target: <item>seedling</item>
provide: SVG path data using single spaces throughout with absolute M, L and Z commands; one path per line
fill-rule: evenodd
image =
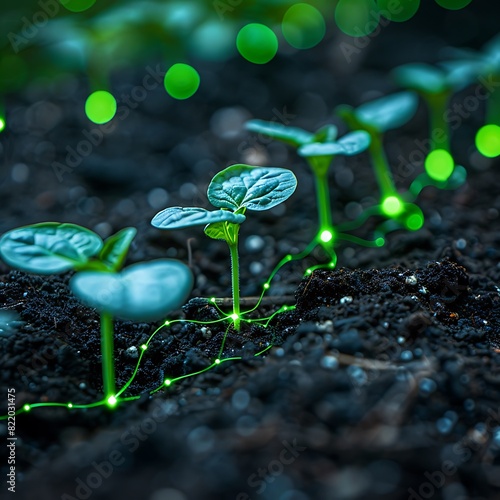
M 416 63 L 403 65 L 393 70 L 393 75 L 396 81 L 403 87 L 414 90 L 419 93 L 426 102 L 429 110 L 430 124 L 429 151 L 424 163 L 426 175 L 419 178 L 410 190 L 415 193 L 416 185 L 420 189 L 426 185 L 434 185 L 441 188 L 449 188 L 454 189 L 465 182 L 466 173 L 462 166 L 456 166 L 451 153 L 450 138 L 451 134 L 448 116 L 448 108 L 450 99 L 453 93 L 467 85 L 470 80 L 468 73 L 463 65 L 451 65 L 440 68 L 425 64 Z M 450 181 L 450 185 L 446 184 Z
M 151 321 L 162 317 L 183 303 L 191 290 L 192 278 L 190 271 L 184 264 L 174 261 L 157 261 L 135 265 L 120 273 L 131 243 L 136 233 L 136 228 L 125 228 L 103 242 L 96 233 L 74 224 L 48 222 L 14 229 L 4 234 L 0 240 L 0 255 L 8 265 L 26 272 L 45 275 L 61 273 L 73 270 L 78 272 L 69 283 L 73 292 L 85 302 L 100 311 L 102 365 L 105 400 L 110 408 L 116 404 L 116 390 L 113 349 L 113 316 L 139 321 Z
M 347 105 L 338 106 L 336 113 L 344 119 L 351 129 L 362 129 L 369 133 L 371 140 L 369 148 L 373 163 L 375 176 L 381 195 L 380 202 L 374 211 L 378 211 L 383 215 L 410 230 L 417 230 L 422 227 L 424 218 L 420 208 L 413 204 L 404 201 L 397 191 L 383 146 L 383 134 L 387 131 L 402 126 L 414 116 L 418 102 L 417 95 L 411 92 L 399 92 L 364 104 L 355 109 Z
M 227 168 L 216 175 L 209 184 L 207 192 L 209 202 L 220 210 L 211 211 L 195 207 L 170 207 L 160 212 L 152 219 L 151 223 L 154 227 L 167 230 L 186 228 L 198 225 L 205 225 L 204 231 L 207 236 L 214 239 L 226 241 L 230 249 L 232 284 L 233 310 L 231 317 L 235 330 L 239 331 L 240 325 L 239 259 L 238 250 L 238 240 L 240 225 L 246 218 L 245 214 L 246 210 L 262 211 L 270 209 L 288 199 L 296 189 L 297 181 L 293 173 L 287 169 L 279 168 L 255 167 L 242 164 L 237 164 Z
M 364 131 L 358 131 L 352 132 L 337 140 L 337 128 L 332 125 L 328 125 L 313 133 L 294 127 L 288 127 L 281 124 L 256 120 L 252 120 L 246 123 L 246 129 L 261 134 L 294 146 L 297 150 L 299 155 L 305 158 L 313 173 L 315 181 L 319 228 L 313 242 L 317 245 L 321 245 L 331 258 L 332 268 L 336 263 L 336 256 L 334 247 L 339 234 L 333 224 L 330 201 L 331 197 L 328 179 L 328 174 L 331 163 L 336 155 L 352 156 L 358 154 L 367 149 L 370 143 L 370 135 Z

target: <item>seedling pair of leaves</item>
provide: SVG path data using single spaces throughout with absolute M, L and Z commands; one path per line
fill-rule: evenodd
M 466 171 L 462 166 L 456 165 L 451 153 L 450 137 L 451 137 L 450 121 L 448 115 L 450 99 L 454 93 L 466 87 L 471 81 L 471 67 L 458 63 L 442 64 L 439 68 L 428 64 L 414 63 L 400 66 L 393 71 L 393 77 L 400 86 L 416 91 L 426 102 L 429 112 L 429 151 L 425 159 L 425 176 L 420 177 L 410 191 L 415 192 L 417 186 L 433 185 L 442 189 L 455 189 L 466 181 Z
M 204 231 L 206 235 L 213 239 L 225 241 L 229 245 L 231 263 L 233 310 L 231 317 L 235 330 L 239 331 L 241 322 L 239 279 L 239 262 L 238 245 L 240 225 L 246 220 L 246 210 L 259 211 L 268 210 L 287 200 L 296 189 L 297 181 L 293 173 L 286 169 L 281 168 L 255 167 L 243 164 L 237 164 L 227 168 L 216 175 L 209 184 L 207 192 L 208 201 L 219 210 L 211 211 L 196 207 L 170 207 L 160 212 L 152 219 L 151 224 L 160 229 L 169 230 L 186 228 L 198 225 L 205 225 Z
M 56 274 L 72 270 L 78 272 L 71 278 L 70 287 L 74 294 L 86 304 L 97 309 L 101 317 L 101 347 L 105 400 L 110 407 L 116 404 L 116 389 L 113 347 L 113 316 L 135 321 L 152 321 L 161 318 L 184 303 L 192 287 L 193 278 L 189 269 L 181 262 L 166 259 L 132 265 L 120 273 L 136 231 L 135 227 L 123 229 L 103 242 L 99 236 L 90 230 L 74 224 L 48 222 L 14 229 L 4 234 L 0 240 L 0 255 L 7 264 L 22 271 L 44 275 Z
M 313 241 L 312 248 L 317 245 L 321 245 L 331 258 L 330 267 L 336 266 L 337 257 L 334 249 L 336 242 L 346 236 L 337 231 L 333 223 L 331 208 L 331 198 L 328 177 L 329 168 L 335 156 L 339 155 L 350 156 L 358 154 L 367 149 L 370 143 L 370 136 L 365 131 L 354 131 L 337 140 L 337 128 L 333 125 L 327 125 L 312 133 L 300 128 L 286 126 L 282 124 L 257 120 L 251 120 L 245 124 L 247 130 L 258 133 L 293 146 L 297 150 L 298 154 L 306 159 L 314 175 L 319 228 Z

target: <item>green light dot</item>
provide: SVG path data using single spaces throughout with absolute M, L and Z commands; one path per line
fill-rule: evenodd
M 454 168 L 454 160 L 450 153 L 442 148 L 431 152 L 425 159 L 425 169 L 429 177 L 434 180 L 440 182 L 447 181 L 453 172 Z
M 235 321 L 240 318 L 239 317 L 238 315 L 234 313 L 235 314 L 230 315 L 230 318 L 234 321 Z
M 263 286 L 263 288 L 267 290 L 268 289 L 270 288 L 270 285 L 267 283 L 266 282 Z
M 164 326 L 169 326 L 170 324 L 170 322 L 169 321 L 165 321 L 164 324 Z
M 117 104 L 113 95 L 106 91 L 100 90 L 92 93 L 87 99 L 85 105 L 85 111 L 88 119 L 97 124 L 102 124 L 110 121 L 115 116 L 117 108 Z
M 30 405 L 26 404 L 23 407 L 24 411 L 29 412 L 31 409 Z
M 379 247 L 380 247 L 384 246 L 385 242 L 385 239 L 381 237 L 380 237 L 375 240 L 375 245 Z
M 423 226 L 424 220 L 419 214 L 411 214 L 406 220 L 406 227 L 410 230 L 415 231 L 419 229 Z
M 395 196 L 387 196 L 383 201 L 381 205 L 382 211 L 386 215 L 390 217 L 394 217 L 402 213 L 404 207 L 402 202 L 399 197 Z
M 0 119 L 0 132 L 1 132 L 5 129 L 6 125 L 5 119 L 1 118 Z
M 469 4 L 470 4 L 472 0 L 435 0 L 438 5 L 447 9 L 452 10 L 458 10 L 463 8 Z
M 264 25 L 256 23 L 252 23 L 243 27 L 238 33 L 236 41 L 237 48 L 242 57 L 255 64 L 264 64 L 273 59 L 277 52 L 278 48 L 278 39 L 272 30 L 268 27 Z
M 378 27 L 379 19 L 378 8 L 374 0 L 340 0 L 335 11 L 335 20 L 339 28 L 345 33 L 354 37 L 362 37 L 370 34 Z
M 316 46 L 324 38 L 326 31 L 326 26 L 324 18 L 320 11 L 311 5 L 304 3 L 298 3 L 289 8 L 283 17 L 282 28 L 283 35 L 287 42 L 293 47 L 299 49 L 307 49 Z
M 70 409 L 73 408 L 73 404 L 72 403 L 68 403 L 67 407 Z
M 306 272 L 307 276 L 308 275 L 312 274 L 313 270 L 311 269 L 307 269 Z
M 215 364 L 220 364 L 221 363 L 220 359 L 216 359 L 215 362 Z
M 141 344 L 141 348 L 144 352 L 147 348 L 147 345 L 143 344 L 142 346 Z
M 113 407 L 117 404 L 117 400 L 115 396 L 110 396 L 107 400 L 107 404 L 109 407 Z
M 168 379 L 167 380 L 166 379 L 164 383 L 165 385 L 166 386 L 170 386 L 172 382 L 170 381 L 172 380 Z
M 72 12 L 82 12 L 88 9 L 94 5 L 97 0 L 60 0 L 60 3 L 68 10 Z
M 378 6 L 382 15 L 391 21 L 402 22 L 409 20 L 415 15 L 419 8 L 420 4 L 420 0 L 408 0 L 396 2 L 393 0 L 378 0 Z
M 477 132 L 475 140 L 476 146 L 480 153 L 486 157 L 491 158 L 496 157 L 500 155 L 500 127 L 494 124 L 490 124 L 484 126 Z
M 180 100 L 186 99 L 195 94 L 199 87 L 200 83 L 200 77 L 197 71 L 192 66 L 182 63 L 177 63 L 170 67 L 165 76 L 164 81 L 164 85 L 167 92 L 173 98 Z
M 321 241 L 326 243 L 331 241 L 333 239 L 333 235 L 331 231 L 327 230 L 323 230 L 320 235 L 320 239 Z

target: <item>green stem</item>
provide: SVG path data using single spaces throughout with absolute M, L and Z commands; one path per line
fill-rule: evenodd
M 450 92 L 446 91 L 438 94 L 428 95 L 424 95 L 428 102 L 430 111 L 430 149 L 429 153 L 435 150 L 440 149 L 446 150 L 447 152 L 451 153 L 449 124 L 446 120 L 447 113 L 450 96 Z
M 383 199 L 389 196 L 397 196 L 397 192 L 388 163 L 387 157 L 383 148 L 382 134 L 372 131 L 371 134 L 371 143 L 369 149 L 373 160 L 376 179 Z
M 232 283 L 233 308 L 234 322 L 234 327 L 236 331 L 240 331 L 240 301 L 239 278 L 239 266 L 238 243 L 238 235 L 237 232 L 234 239 L 234 243 L 228 243 L 230 251 L 231 261 Z
M 107 401 L 111 396 L 115 396 L 116 392 L 114 366 L 114 341 L 113 337 L 114 333 L 113 328 L 113 318 L 111 314 L 104 312 L 101 315 L 101 350 L 102 360 L 103 380 L 105 400 Z
M 328 181 L 328 171 L 324 172 L 315 172 L 314 179 L 315 177 L 315 183 L 317 202 L 320 232 L 326 230 L 333 232 L 330 200 L 330 193 Z

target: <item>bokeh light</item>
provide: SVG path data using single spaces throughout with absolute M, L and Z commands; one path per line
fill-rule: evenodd
M 326 26 L 324 18 L 320 11 L 311 5 L 304 3 L 299 3 L 290 7 L 284 15 L 282 23 L 282 30 L 285 40 L 293 47 L 299 49 L 306 49 L 311 48 L 321 42 L 325 35 L 326 31 Z
M 391 21 L 400 22 L 404 22 L 412 18 L 418 10 L 420 5 L 420 0 L 406 0 L 403 2 L 394 2 L 394 0 L 378 0 L 378 5 L 382 15 Z
M 5 119 L 4 118 L 0 118 L 0 132 L 1 132 L 5 129 L 6 125 Z
M 242 57 L 255 64 L 264 64 L 273 59 L 277 52 L 278 48 L 278 39 L 271 29 L 264 25 L 256 23 L 252 23 L 243 27 L 238 33 L 236 41 L 237 48 Z
M 434 180 L 440 182 L 447 181 L 453 172 L 455 164 L 454 160 L 450 153 L 443 149 L 437 149 L 428 154 L 425 160 L 425 169 L 429 177 Z
M 450 10 L 458 10 L 463 8 L 469 4 L 470 4 L 472 0 L 435 0 L 437 4 L 438 4 L 443 7 Z
M 424 223 L 424 216 L 420 208 L 416 205 L 412 203 L 405 203 L 404 206 L 404 213 L 401 218 L 401 221 L 407 230 L 415 231 L 420 230 Z
M 117 104 L 113 95 L 106 91 L 100 90 L 92 93 L 87 99 L 85 105 L 85 111 L 88 119 L 97 124 L 102 124 L 110 121 L 115 116 L 117 108 Z
M 404 205 L 399 197 L 392 195 L 394 196 L 388 196 L 382 201 L 381 206 L 382 212 L 387 216 L 392 218 L 398 216 L 403 211 Z
M 482 126 L 477 133 L 475 138 L 476 146 L 480 153 L 486 157 L 491 158 L 496 157 L 500 155 L 500 127 L 493 124 Z
M 60 3 L 68 10 L 72 12 L 82 12 L 87 10 L 95 4 L 96 0 L 60 0 Z
M 176 99 L 181 100 L 189 98 L 198 90 L 200 83 L 200 77 L 197 71 L 192 66 L 182 63 L 177 63 L 171 66 L 165 75 L 164 82 L 165 89 L 169 95 Z
M 374 31 L 378 26 L 379 19 L 378 8 L 374 0 L 340 0 L 335 11 L 335 19 L 338 27 L 345 33 L 354 37 L 360 37 L 368 35 Z

